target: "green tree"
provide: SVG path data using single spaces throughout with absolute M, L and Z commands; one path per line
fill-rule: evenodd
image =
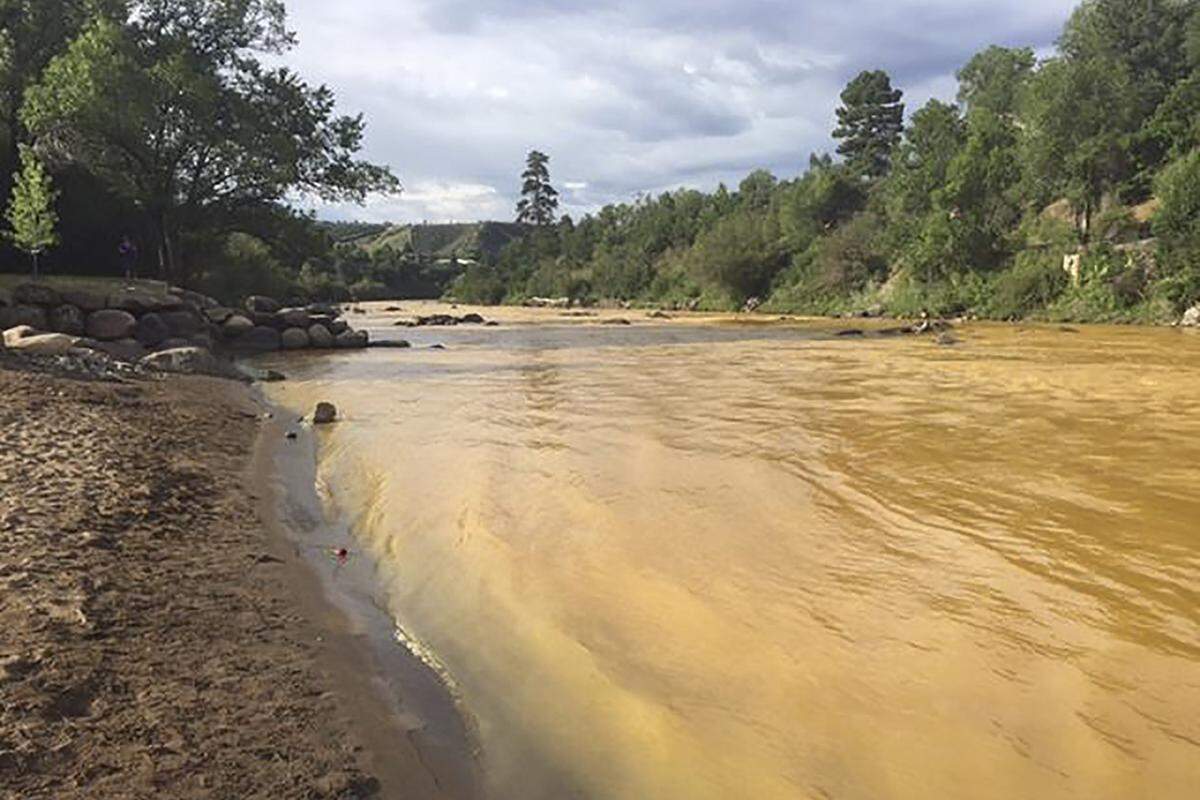
M 57 196 L 44 166 L 30 147 L 22 146 L 20 150 L 21 170 L 14 178 L 12 196 L 6 215 L 10 228 L 7 235 L 15 246 L 31 257 L 34 278 L 38 277 L 38 258 L 41 253 L 59 242 L 56 230 L 58 219 L 54 206 Z
M 78 164 L 136 203 L 155 229 L 163 278 L 187 279 L 187 265 L 180 251 L 180 232 L 234 230 L 247 209 L 281 202 L 292 192 L 308 193 L 327 200 L 360 201 L 369 193 L 397 191 L 400 185 L 387 169 L 355 159 L 363 138 L 363 118 L 334 115 L 334 95 L 327 87 L 311 87 L 289 70 L 264 66 L 260 58 L 280 54 L 293 44 L 279 0 L 239 0 L 215 4 L 206 0 L 134 0 L 123 23 L 98 18 L 60 55 L 51 61 L 37 84 L 28 89 L 21 119 L 46 151 L 65 162 Z
M 550 157 L 537 150 L 532 150 L 527 157 L 526 168 L 522 175 L 522 196 L 517 205 L 517 222 L 540 227 L 554 225 L 558 204 L 558 191 L 551 185 L 548 166 Z
M 901 249 L 915 237 L 925 216 L 933 209 L 935 193 L 945 186 L 950 165 L 963 148 L 967 137 L 967 126 L 956 106 L 932 99 L 914 114 L 905 132 L 903 141 L 896 149 L 893 169 L 881 189 L 881 199 L 889 222 L 886 237 L 893 249 Z
M 29 138 L 21 122 L 20 109 L 26 89 L 35 82 L 52 58 L 63 52 L 88 21 L 96 15 L 113 17 L 120 8 L 119 0 L 0 0 L 0 138 L 5 146 L 0 155 L 0 169 L 5 179 L 20 166 L 19 145 L 29 143 Z
M 1025 128 L 1022 153 L 1029 197 L 1041 205 L 1066 196 L 1077 212 L 1080 237 L 1087 241 L 1093 217 L 1105 196 L 1135 172 L 1127 145 L 1129 135 L 1137 129 L 1135 85 L 1126 67 L 1120 61 L 1099 59 L 1079 60 L 1057 58 L 1044 64 L 1024 95 L 1021 117 Z
M 872 179 L 886 175 L 890 167 L 892 149 L 899 141 L 903 128 L 904 106 L 902 102 L 903 91 L 893 88 L 888 74 L 883 71 L 864 72 L 852 80 L 841 94 L 842 106 L 837 109 L 838 126 L 833 133 L 834 138 L 842 140 L 836 151 L 845 157 L 848 165 L 857 172 Z
M 1148 117 L 1168 93 L 1172 85 L 1186 74 L 1188 62 L 1188 30 L 1200 5 L 1196 0 L 1085 0 L 1075 10 L 1065 27 L 1058 46 L 1064 56 L 1075 61 L 1114 61 L 1121 64 L 1130 75 L 1137 76 L 1132 92 L 1139 117 Z
M 967 111 L 986 110 L 999 115 L 1015 114 L 1021 92 L 1035 70 L 1036 58 L 1031 48 L 1008 48 L 992 46 L 974 56 L 956 75 L 960 85 L 957 98 Z
M 1171 164 L 1158 178 L 1155 188 L 1162 205 L 1153 222 L 1154 232 L 1159 241 L 1160 255 L 1167 276 L 1165 289 L 1168 297 L 1183 307 L 1200 300 L 1200 148 Z

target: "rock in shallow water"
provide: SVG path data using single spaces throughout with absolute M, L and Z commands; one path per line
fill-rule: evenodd
M 337 417 L 337 409 L 332 403 L 326 402 L 319 402 L 316 407 L 313 416 L 313 423 L 318 425 L 329 424 L 335 421 Z

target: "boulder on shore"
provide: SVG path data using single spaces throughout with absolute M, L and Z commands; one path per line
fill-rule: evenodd
M 290 308 L 277 312 L 277 318 L 280 324 L 286 328 L 298 328 L 307 329 L 312 323 L 311 316 L 307 310 L 298 308 Z
M 62 303 L 75 306 L 86 313 L 102 310 L 107 307 L 107 298 L 100 294 L 84 290 L 63 290 L 62 295 Z
M 186 338 L 196 334 L 204 328 L 204 321 L 197 312 L 189 310 L 164 311 L 160 316 L 173 337 Z
M 239 371 L 233 364 L 217 357 L 207 350 L 196 347 L 181 347 L 156 352 L 142 358 L 139 363 L 143 366 L 163 372 L 177 374 L 204 375 L 248 382 L 248 377 Z
M 1183 316 L 1180 324 L 1184 327 L 1200 327 L 1200 304 L 1197 304 L 1186 311 Z
M 135 287 L 128 287 L 124 290 L 110 295 L 107 301 L 107 308 L 112 309 L 117 309 L 129 312 L 133 314 L 140 314 L 178 309 L 182 307 L 183 303 L 181 299 L 173 295 L 156 293 Z
M 61 305 L 63 301 L 60 292 L 44 284 L 38 283 L 25 283 L 17 286 L 12 290 L 11 294 L 14 304 L 49 306 Z
M 245 316 L 238 314 L 233 314 L 222 324 L 221 331 L 224 336 L 228 338 L 237 338 L 250 331 L 255 327 L 253 322 Z
M 49 327 L 46 312 L 41 308 L 36 306 L 22 305 L 16 305 L 9 307 L 0 307 L 0 330 L 21 326 L 27 326 L 44 331 Z
M 313 423 L 319 425 L 329 424 L 335 421 L 337 417 L 337 409 L 332 403 L 326 402 L 319 402 L 314 410 L 313 419 Z
M 366 331 L 361 331 L 347 330 L 335 338 L 335 346 L 339 348 L 351 349 L 354 348 L 366 348 L 369 344 L 369 337 Z
M 280 309 L 280 304 L 272 298 L 264 296 L 252 295 L 246 298 L 244 305 L 245 309 L 253 313 L 265 313 L 272 314 L 276 312 Z
M 89 337 L 102 341 L 113 341 L 133 337 L 138 322 L 132 314 L 124 310 L 110 309 L 105 309 L 88 314 L 86 325 L 86 332 Z
M 221 325 L 225 323 L 237 313 L 235 310 L 227 307 L 219 306 L 207 309 L 203 311 L 209 322 L 214 324 Z
M 82 336 L 85 331 L 85 317 L 83 312 L 76 306 L 66 304 L 55 307 L 49 314 L 49 326 L 52 331 L 75 336 Z
M 11 327 L 3 330 L 2 338 L 6 347 L 12 347 L 14 343 L 24 338 L 38 334 L 38 330 L 31 326 L 27 325 L 20 325 Z
M 135 339 L 130 338 L 113 341 L 99 341 L 94 343 L 93 349 L 103 353 L 118 361 L 130 364 L 138 362 L 147 352 L 145 347 Z
M 334 347 L 335 342 L 335 338 L 325 325 L 319 324 L 313 324 L 308 329 L 307 333 L 312 347 L 319 349 L 329 349 Z
M 36 333 L 11 340 L 5 338 L 5 345 L 10 350 L 35 355 L 57 356 L 66 354 L 77 345 L 79 338 L 61 333 Z
M 280 338 L 281 345 L 283 349 L 288 350 L 304 349 L 310 346 L 310 339 L 306 329 L 295 327 L 291 327 L 283 331 Z
M 262 326 L 255 326 L 236 339 L 233 344 L 238 349 L 253 352 L 268 352 L 280 349 L 281 339 L 279 332 L 273 328 Z
M 137 322 L 135 337 L 139 342 L 147 347 L 155 347 L 168 338 L 171 333 L 166 323 L 158 313 L 150 312 L 143 315 Z

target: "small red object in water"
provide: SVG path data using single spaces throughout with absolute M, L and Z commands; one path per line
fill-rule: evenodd
M 333 551 L 333 554 L 338 561 L 338 562 L 343 564 L 348 560 L 349 552 L 347 548 L 338 548 Z

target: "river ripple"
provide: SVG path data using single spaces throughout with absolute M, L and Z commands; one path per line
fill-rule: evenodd
M 686 320 L 617 326 L 507 310 L 502 328 L 410 331 L 418 349 L 279 360 L 293 380 L 272 389 L 276 400 L 299 410 L 332 399 L 348 418 L 321 436 L 321 475 L 333 503 L 384 564 L 388 608 L 439 662 L 476 721 L 495 796 L 503 798 L 1192 798 L 1200 784 L 1200 337 L 1176 330 L 972 326 L 951 349 L 920 339 L 836 339 L 825 324 L 752 325 Z M 364 319 L 378 337 L 396 335 L 378 308 Z

